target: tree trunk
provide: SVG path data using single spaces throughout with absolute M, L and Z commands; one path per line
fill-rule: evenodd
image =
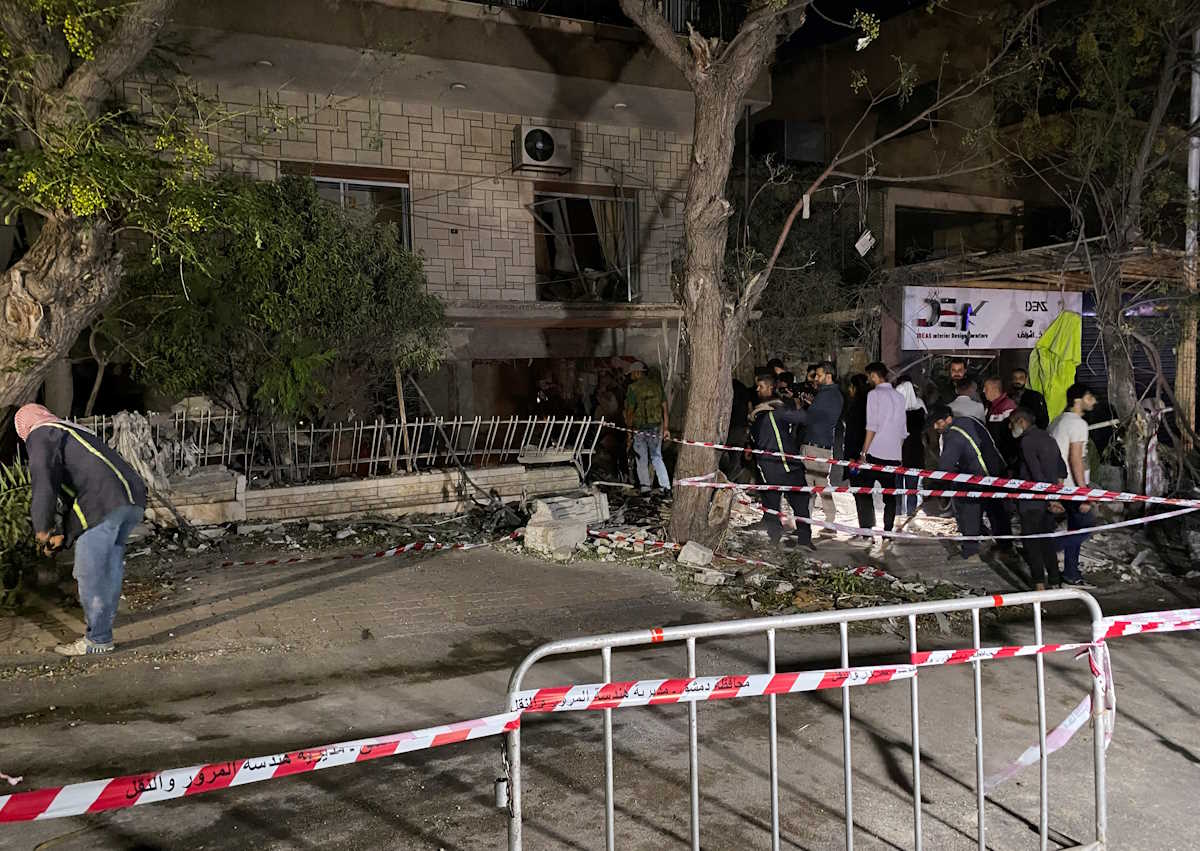
M 683 315 L 688 337 L 687 397 L 683 436 L 696 441 L 723 442 L 727 434 L 732 400 L 732 356 L 737 328 L 722 291 L 729 205 L 723 196 L 731 166 L 734 132 L 740 113 L 741 90 L 720 77 L 697 89 L 693 159 L 685 201 L 685 261 L 683 295 Z M 694 540 L 712 546 L 726 527 L 727 516 L 708 517 L 713 489 L 677 487 L 674 495 L 671 534 L 676 541 Z M 676 468 L 676 479 L 708 474 L 717 469 L 714 450 L 688 446 L 680 454 Z
M 1145 483 L 1146 459 L 1152 424 L 1139 403 L 1134 373 L 1130 337 L 1122 330 L 1123 312 L 1120 261 L 1112 257 L 1104 257 L 1095 265 L 1096 314 L 1108 372 L 1108 388 L 1109 402 L 1124 425 L 1124 464 L 1126 489 L 1133 492 L 1143 492 Z
M 121 260 L 110 225 L 103 220 L 89 221 L 71 219 L 46 221 L 38 237 L 24 257 L 0 276 L 0 308 L 4 319 L 0 329 L 0 406 L 13 406 L 31 400 L 56 359 L 65 357 L 83 329 L 89 325 L 117 292 L 121 275 Z

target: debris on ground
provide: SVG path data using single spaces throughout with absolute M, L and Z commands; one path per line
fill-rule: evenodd
M 688 541 L 679 553 L 677 560 L 679 564 L 692 567 L 705 567 L 713 561 L 713 550 L 694 541 Z

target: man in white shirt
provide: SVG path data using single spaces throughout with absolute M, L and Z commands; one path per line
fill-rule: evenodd
M 1068 472 L 1065 482 L 1067 486 L 1082 487 L 1088 485 L 1088 473 L 1086 460 L 1089 431 L 1084 415 L 1095 408 L 1097 399 L 1088 387 L 1077 382 L 1067 389 L 1067 409 L 1050 423 L 1048 432 L 1058 445 Z M 1063 539 L 1064 564 L 1062 578 L 1065 584 L 1082 585 L 1083 581 L 1079 568 L 1079 555 L 1087 534 L 1078 534 Z M 1092 528 L 1097 522 L 1095 508 L 1091 503 L 1065 502 L 1069 530 Z
M 903 440 L 908 436 L 905 398 L 888 381 L 888 370 L 884 364 L 876 362 L 868 365 L 865 371 L 872 387 L 867 396 L 866 432 L 860 461 L 876 465 L 897 466 L 901 464 Z M 884 488 L 896 488 L 895 473 L 863 471 L 856 476 L 855 485 L 872 488 L 877 481 Z M 871 495 L 856 497 L 861 525 L 865 528 L 873 528 L 875 516 Z M 884 496 L 884 529 L 892 532 L 896 511 L 896 497 Z

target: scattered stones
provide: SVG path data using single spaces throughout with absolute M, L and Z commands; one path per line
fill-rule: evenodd
M 788 594 L 794 591 L 795 587 L 791 582 L 781 581 L 776 584 L 774 589 L 775 593 L 782 595 L 784 594 Z
M 702 585 L 711 586 L 720 586 L 725 584 L 729 577 L 724 573 L 710 568 L 700 567 L 693 572 L 692 577 L 695 582 Z
M 340 531 L 335 535 L 335 539 L 339 541 L 344 540 L 350 537 L 357 535 L 357 532 L 352 528 L 348 528 Z
M 703 567 L 711 564 L 713 557 L 713 550 L 693 541 L 688 541 L 681 550 L 677 558 L 678 563 L 694 567 Z M 723 584 L 721 583 L 704 583 L 708 584 Z
M 249 535 L 278 530 L 282 527 L 283 523 L 251 524 L 242 523 L 235 528 L 238 535 Z
M 316 533 L 323 532 L 325 527 L 320 523 L 314 522 L 310 522 L 307 526 L 307 531 Z

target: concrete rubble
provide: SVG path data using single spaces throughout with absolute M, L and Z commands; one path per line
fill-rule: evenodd
M 569 559 L 576 548 L 587 540 L 589 527 L 605 523 L 611 517 L 607 497 L 597 490 L 580 495 L 559 496 L 535 499 L 531 502 L 532 514 L 526 526 L 525 545 L 531 551 L 559 560 Z
M 714 551 L 694 541 L 688 541 L 679 553 L 677 560 L 680 564 L 693 567 L 703 567 L 712 563 Z

